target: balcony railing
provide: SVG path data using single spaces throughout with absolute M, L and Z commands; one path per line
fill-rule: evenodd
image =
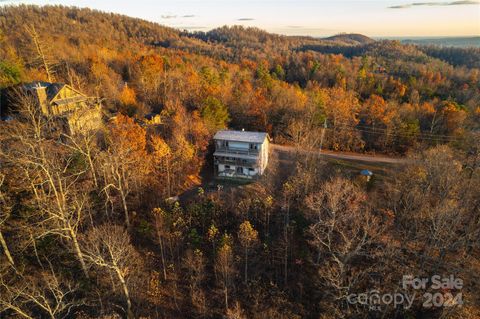
M 258 175 L 249 175 L 241 173 L 238 173 L 232 170 L 227 170 L 229 171 L 218 172 L 217 176 L 220 178 L 233 179 L 248 179 L 250 180 L 258 178 Z
M 219 165 L 217 164 L 232 165 L 245 167 L 249 167 L 253 168 L 259 166 L 258 161 L 246 161 L 243 159 L 226 159 L 220 158 L 222 159 L 216 158 L 215 157 L 214 164 Z
M 259 150 L 257 149 L 243 149 L 227 147 L 218 147 L 217 145 L 216 150 L 216 151 L 221 152 L 232 154 L 250 155 L 254 155 L 255 156 L 259 154 Z

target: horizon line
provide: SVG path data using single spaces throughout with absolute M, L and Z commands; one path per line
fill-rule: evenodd
M 328 33 L 323 33 L 316 35 L 307 32 L 305 33 L 293 33 L 277 31 L 276 30 L 288 29 L 288 26 L 266 27 L 251 25 L 239 24 L 239 18 L 232 23 L 221 23 L 215 26 L 176 26 L 163 23 L 154 19 L 117 12 L 85 6 L 62 4 L 45 4 L 23 3 L 22 0 L 0 0 L 0 7 L 9 7 L 7 6 L 18 7 L 24 5 L 28 6 L 47 7 L 52 7 L 59 6 L 68 8 L 87 9 L 108 14 L 114 14 L 131 18 L 138 19 L 159 25 L 165 27 L 182 31 L 193 32 L 207 32 L 226 26 L 228 27 L 239 26 L 246 28 L 253 27 L 268 33 L 290 37 L 309 37 L 316 38 L 329 37 L 344 34 L 358 34 L 372 38 L 382 39 L 395 38 L 416 38 L 427 39 L 450 38 L 469 38 L 480 37 L 480 33 L 476 34 L 441 35 L 403 35 L 399 34 L 383 35 L 372 35 L 358 31 L 349 32 L 343 31 Z M 318 27 L 306 27 L 304 29 L 315 29 Z M 300 31 L 301 27 L 295 30 Z

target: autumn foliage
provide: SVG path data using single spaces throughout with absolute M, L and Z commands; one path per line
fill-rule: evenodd
M 103 127 L 72 136 L 51 125 L 53 118 L 39 115 L 37 102 L 27 95 L 17 96 L 17 116 L 0 124 L 0 316 L 7 318 L 326 318 L 478 318 L 479 227 L 478 218 L 480 179 L 479 163 L 480 77 L 477 49 L 419 47 L 394 41 L 370 41 L 352 44 L 332 40 L 274 35 L 255 28 L 223 27 L 206 32 L 185 32 L 138 19 L 86 9 L 52 6 L 41 7 L 22 5 L 0 7 L 0 89 L 23 83 L 52 77 L 102 101 Z M 212 134 L 224 128 L 269 132 L 275 143 L 295 146 L 297 152 L 279 157 L 272 153 L 266 175 L 249 185 L 222 185 L 217 181 L 198 185 L 202 177 L 210 180 Z M 454 274 L 464 280 L 465 307 L 424 308 L 418 301 L 409 309 L 387 306 L 379 311 L 349 303 L 347 295 L 377 289 L 388 292 L 402 291 L 402 274 L 429 277 L 434 274 Z M 401 166 L 321 161 L 316 155 L 319 148 L 337 151 L 370 152 L 407 157 Z M 31 22 L 45 51 L 42 65 L 25 25 Z M 360 179 L 358 165 L 375 171 L 371 181 Z

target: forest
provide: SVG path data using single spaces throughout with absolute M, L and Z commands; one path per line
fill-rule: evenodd
M 100 130 L 72 136 L 46 130 L 50 119 L 39 116 L 36 102 L 24 95 L 16 96 L 19 118 L 0 123 L 0 318 L 321 318 L 480 318 L 480 49 L 420 46 L 387 40 L 376 41 L 362 35 L 341 35 L 325 39 L 276 35 L 254 28 L 227 25 L 207 32 L 182 31 L 136 18 L 75 7 L 21 5 L 0 7 L 0 90 L 34 81 L 61 82 L 102 101 L 103 124 Z M 273 153 L 265 176 L 249 185 L 210 189 L 199 186 L 202 171 L 211 169 L 212 137 L 218 129 L 227 128 L 269 132 L 275 144 L 290 145 L 299 150 L 287 164 Z M 389 174 L 367 181 L 307 151 L 321 147 L 328 150 L 405 157 L 405 163 L 388 169 Z M 461 289 L 444 288 L 441 295 L 459 297 L 444 307 L 424 306 L 423 293 L 438 293 L 431 285 L 419 291 L 402 284 L 404 274 L 420 278 L 456 276 L 464 281 Z M 375 290 L 377 294 L 418 294 L 410 307 L 385 303 L 380 305 L 352 303 L 349 296 Z M 158 113 L 162 124 L 154 127 L 143 124 L 146 116 Z M 190 190 L 196 190 L 184 201 L 167 200 Z

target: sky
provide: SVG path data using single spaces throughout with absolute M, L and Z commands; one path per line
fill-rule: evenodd
M 25 3 L 42 5 L 49 4 L 73 5 L 123 14 L 144 19 L 180 29 L 203 31 L 225 25 L 235 25 L 254 26 L 275 33 L 290 35 L 328 36 L 340 33 L 359 33 L 374 37 L 427 37 L 450 36 L 480 36 L 480 0 L 445 1 L 411 0 L 315 0 L 266 0 L 262 1 L 242 0 L 137 0 L 133 1 L 111 0 L 34 0 L 30 1 L 12 0 L 0 0 L 0 5 Z

